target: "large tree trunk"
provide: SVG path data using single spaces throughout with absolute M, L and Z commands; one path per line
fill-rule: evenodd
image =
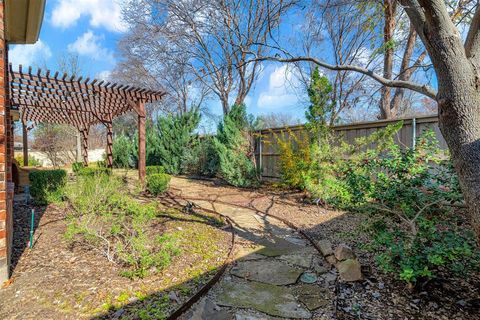
M 471 80 L 455 84 L 456 90 L 453 92 L 440 91 L 438 100 L 439 106 L 439 123 L 442 134 L 447 142 L 456 171 L 458 175 L 467 206 L 470 212 L 472 224 L 480 241 L 480 93 L 478 88 Z
M 395 0 L 384 0 L 384 44 L 383 42 L 385 52 L 384 57 L 383 77 L 386 79 L 392 79 L 393 73 L 393 66 L 394 50 L 392 40 L 393 42 L 393 36 L 396 24 L 396 16 L 395 18 L 397 4 Z M 381 90 L 380 111 L 380 115 L 382 119 L 389 119 L 395 117 L 390 107 L 391 93 L 391 87 L 383 86 Z
M 437 100 L 439 111 L 439 123 L 440 129 L 448 145 L 470 215 L 473 227 L 480 241 L 480 33 L 480 7 L 477 7 L 464 47 L 459 31 L 453 23 L 443 0 L 400 0 L 404 8 L 428 52 L 436 73 L 438 84 Z
M 440 129 L 448 145 L 455 169 L 458 175 L 462 190 L 471 217 L 472 225 L 480 241 L 480 78 L 480 74 L 474 63 L 474 59 L 466 57 L 463 46 L 445 45 L 451 43 L 455 44 L 461 41 L 459 36 L 443 33 L 437 38 L 431 37 L 426 45 L 430 50 L 435 49 L 436 53 L 430 55 L 435 68 L 439 87 L 437 98 L 439 113 L 439 123 Z

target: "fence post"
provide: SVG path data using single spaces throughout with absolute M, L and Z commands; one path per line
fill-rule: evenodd
M 260 174 L 260 178 L 261 180 L 263 175 L 262 158 L 262 134 L 260 130 L 259 141 L 259 164 Z
M 412 149 L 415 149 L 416 145 L 416 119 L 417 118 L 413 117 L 412 122 Z

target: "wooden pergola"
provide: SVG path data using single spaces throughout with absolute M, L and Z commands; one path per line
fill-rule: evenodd
M 82 137 L 82 152 L 84 165 L 88 165 L 88 135 L 90 126 L 101 123 L 105 125 L 107 133 L 106 158 L 107 166 L 112 168 L 112 146 L 113 140 L 112 121 L 115 117 L 132 110 L 138 115 L 138 162 L 139 178 L 143 182 L 145 178 L 145 167 L 146 163 L 145 154 L 145 104 L 160 100 L 166 92 L 145 89 L 87 78 L 72 76 L 65 74 L 60 75 L 57 71 L 53 74 L 47 69 L 44 73 L 40 68 L 33 72 L 31 66 L 25 71 L 20 64 L 17 72 L 9 64 L 9 73 L 10 93 L 9 91 L 10 106 L 19 108 L 20 118 L 24 126 L 24 133 L 28 122 L 35 124 L 43 122 L 59 124 L 67 124 L 75 126 L 80 132 Z M 24 150 L 28 149 L 24 145 Z

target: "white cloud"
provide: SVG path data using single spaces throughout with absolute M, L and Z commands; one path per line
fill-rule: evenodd
M 44 43 L 39 39 L 35 44 L 21 45 L 16 45 L 11 49 L 9 51 L 9 62 L 16 66 L 20 64 L 23 66 L 28 66 L 48 60 L 52 55 L 52 53 L 48 45 Z
M 108 61 L 114 63 L 114 57 L 112 52 L 106 48 L 102 47 L 100 41 L 104 39 L 104 37 L 95 35 L 91 30 L 89 30 L 77 38 L 75 42 L 72 43 L 67 46 L 68 51 L 76 53 L 80 55 L 87 56 L 95 60 Z
M 101 80 L 107 81 L 109 80 L 111 75 L 111 71 L 107 70 L 104 70 L 100 72 L 95 76 L 96 79 Z
M 283 65 L 283 66 L 275 68 L 269 77 L 268 89 L 260 94 L 256 105 L 260 108 L 273 108 L 292 107 L 298 105 L 299 100 L 294 87 L 298 85 L 298 79 L 288 67 L 287 65 Z
M 52 12 L 51 22 L 54 26 L 62 28 L 67 28 L 75 25 L 79 19 L 83 16 L 89 17 L 90 26 L 95 27 L 104 27 L 110 31 L 123 32 L 127 30 L 127 25 L 122 20 L 121 6 L 118 0 L 57 0 Z

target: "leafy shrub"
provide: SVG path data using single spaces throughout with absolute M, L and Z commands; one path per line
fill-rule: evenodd
M 342 141 L 342 137 L 336 137 L 329 129 L 325 129 L 320 136 L 305 135 L 300 136 L 290 131 L 274 135 L 280 150 L 280 170 L 282 177 L 282 182 L 285 186 L 302 190 L 306 190 L 315 202 L 343 209 L 352 209 L 359 206 L 369 199 L 370 190 L 372 186 L 372 182 L 369 169 L 362 165 L 370 159 L 378 158 L 388 144 L 393 141 L 393 135 L 401 128 L 402 122 L 391 125 L 367 137 L 357 138 L 352 145 Z M 367 146 L 374 144 L 374 148 L 368 149 Z M 283 138 L 287 134 L 288 139 Z M 320 130 L 317 126 L 316 131 Z
M 157 174 L 161 174 L 165 173 L 165 169 L 161 166 L 146 166 L 146 175 L 149 176 L 147 175 Z
M 29 155 L 28 158 L 28 165 L 29 167 L 33 167 L 42 166 L 42 162 L 31 155 Z M 23 155 L 20 154 L 15 156 L 15 159 L 20 166 L 23 166 L 23 159 L 24 161 Z
M 421 280 L 431 279 L 442 271 L 452 272 L 457 275 L 465 276 L 473 270 L 480 271 L 480 251 L 476 245 L 473 233 L 468 231 L 464 228 L 457 226 L 458 222 L 453 215 L 444 215 L 434 217 L 421 217 L 417 219 L 418 228 L 413 236 L 410 230 L 399 228 L 396 223 L 389 226 L 384 224 L 373 234 L 374 240 L 372 248 L 380 253 L 376 257 L 377 263 L 383 271 L 396 274 L 398 278 L 410 284 L 414 284 Z
M 250 139 L 250 133 L 248 127 L 248 121 L 246 113 L 246 109 L 244 105 L 234 105 L 231 110 L 224 118 L 223 122 L 219 124 L 216 136 L 214 140 L 214 144 L 218 155 L 219 163 L 219 174 L 225 181 L 232 185 L 239 187 L 247 187 L 256 185 L 258 182 L 257 169 L 253 160 L 253 149 Z
M 104 167 L 84 167 L 79 170 L 78 170 L 76 174 L 80 176 L 91 176 L 106 175 L 110 175 L 112 171 L 111 170 L 111 169 Z
M 65 235 L 68 240 L 94 249 L 102 254 L 110 261 L 117 263 L 123 267 L 121 275 L 131 278 L 138 277 L 144 277 L 151 273 L 159 272 L 169 265 L 174 257 L 180 253 L 177 234 L 175 232 L 158 235 L 156 229 L 151 227 L 157 217 L 157 207 L 156 203 L 142 204 L 131 198 L 126 192 L 125 186 L 119 177 L 104 175 L 97 176 L 80 176 L 75 183 L 67 186 L 66 193 L 75 211 L 68 216 L 67 230 Z
M 61 169 L 57 169 L 53 170 L 42 170 L 32 171 L 29 173 L 30 187 L 30 194 L 34 197 L 36 202 L 40 204 L 46 204 L 62 197 L 63 193 L 63 189 L 66 183 L 66 171 Z
M 147 175 L 147 190 L 154 195 L 157 195 L 162 193 L 166 191 L 167 190 L 171 179 L 170 175 L 162 173 L 155 173 L 153 174 Z
M 76 162 L 72 163 L 72 171 L 76 174 L 82 169 L 85 167 L 83 163 L 81 162 Z
M 389 224 L 380 224 L 373 233 L 373 248 L 381 251 L 376 260 L 383 271 L 395 273 L 401 279 L 411 284 L 434 277 L 443 270 L 465 275 L 472 270 L 479 270 L 480 260 L 480 252 L 471 233 L 459 223 L 458 218 L 445 203 L 460 201 L 462 196 L 451 165 L 442 164 L 437 142 L 434 137 L 434 133 L 430 131 L 419 137 L 415 149 L 409 148 L 403 150 L 391 141 L 382 157 L 373 158 L 363 162 L 363 167 L 366 168 L 372 184 L 369 195 L 370 201 L 363 206 L 375 214 L 381 214 L 393 222 Z

